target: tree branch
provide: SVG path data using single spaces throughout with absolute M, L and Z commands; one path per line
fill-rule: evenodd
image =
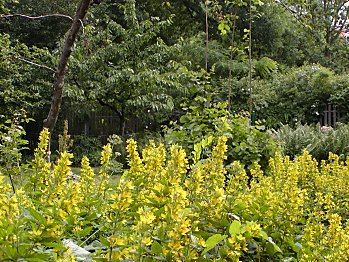
M 29 19 L 33 20 L 37 20 L 45 18 L 56 17 L 60 17 L 69 19 L 70 21 L 74 21 L 74 19 L 70 16 L 62 14 L 58 14 L 57 13 L 53 14 L 50 14 L 38 16 L 31 16 L 20 14 L 1 15 L 0 14 L 0 18 L 5 18 L 20 17 Z M 84 25 L 82 20 L 80 18 L 79 21 L 80 22 L 83 29 L 84 29 Z
M 121 118 L 123 115 L 122 111 L 119 110 L 113 106 L 105 102 L 100 98 L 96 98 L 96 99 L 99 103 L 101 105 L 106 107 L 110 109 L 114 112 Z
M 49 67 L 44 65 L 41 65 L 26 59 L 19 57 L 15 56 L 12 58 L 14 58 L 23 62 L 39 67 L 47 69 L 51 71 L 55 72 L 55 69 Z
M 307 24 L 305 23 L 304 19 L 303 19 L 299 16 L 297 16 L 297 12 L 288 7 L 285 3 L 282 2 L 282 0 L 276 0 L 278 1 L 274 1 L 278 4 L 279 4 L 293 16 L 296 20 L 298 22 L 305 28 L 308 28 Z
M 20 14 L 12 14 L 8 15 L 1 15 L 0 18 L 6 18 L 19 17 L 17 16 L 33 20 L 36 20 L 44 18 L 55 17 L 61 17 L 66 18 L 72 21 L 73 21 L 73 18 L 67 15 L 61 14 L 52 14 L 37 16 L 36 17 Z

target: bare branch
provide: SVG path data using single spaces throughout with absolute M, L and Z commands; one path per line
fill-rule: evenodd
M 297 12 L 288 7 L 286 4 L 281 1 L 275 1 L 276 3 L 281 4 L 281 6 L 291 14 L 296 20 L 298 22 L 305 28 L 309 28 L 308 27 L 305 22 L 304 19 L 301 18 L 303 17 L 297 16 Z
M 55 69 L 49 67 L 44 65 L 41 65 L 26 59 L 20 57 L 14 56 L 15 59 L 19 60 L 32 65 L 43 68 L 47 69 L 51 71 L 55 72 Z
M 17 16 L 33 20 L 36 20 L 44 18 L 55 17 L 61 17 L 66 18 L 72 21 L 73 21 L 73 18 L 67 15 L 61 14 L 50 14 L 46 15 L 36 16 L 35 17 L 21 14 L 12 14 L 8 15 L 1 15 L 0 18 L 4 18 L 19 17 Z
M 29 19 L 33 20 L 44 19 L 42 18 L 59 17 L 66 18 L 72 21 L 75 20 L 70 16 L 62 14 L 58 14 L 57 13 L 53 14 L 50 14 L 38 16 L 31 16 L 20 14 L 1 15 L 0 14 L 0 18 L 5 18 L 20 17 Z M 79 21 L 80 22 L 84 33 L 84 25 L 82 20 L 80 18 Z

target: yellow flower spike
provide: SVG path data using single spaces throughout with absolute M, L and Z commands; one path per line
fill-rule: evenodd
M 49 179 L 50 191 L 51 189 L 50 195 L 51 195 L 50 199 L 52 200 L 55 196 L 63 194 L 64 191 L 65 193 L 68 178 L 71 174 L 71 170 L 70 166 L 72 162 L 69 160 L 74 156 L 70 153 L 66 152 L 62 152 L 59 159 L 58 160 L 57 165 L 55 165 L 51 176 Z M 45 201 L 45 197 L 44 196 L 43 201 Z
M 168 163 L 167 162 L 168 172 L 171 172 L 171 177 L 176 177 L 179 179 L 176 181 L 180 182 L 183 178 L 183 176 L 187 173 L 188 165 L 188 160 L 186 159 L 186 155 L 184 149 L 176 145 L 172 145 L 170 149 L 170 159 Z
M 93 168 L 91 168 L 89 160 L 85 155 L 82 159 L 81 163 L 81 167 L 80 174 L 81 172 L 80 179 L 81 180 L 83 184 L 84 183 L 90 184 L 94 179 L 95 174 L 94 173 Z
M 110 200 L 111 202 L 110 207 L 115 211 L 122 212 L 126 212 L 130 206 L 134 201 L 132 191 L 134 188 L 133 182 L 125 180 L 123 177 L 120 180 L 116 190 L 116 192 L 110 194 Z
M 131 174 L 140 172 L 141 170 L 142 172 L 142 161 L 137 150 L 137 143 L 135 140 L 131 139 L 130 139 L 128 140 L 127 141 L 126 151 L 127 153 L 128 162 L 130 169 L 131 170 L 129 170 Z
M 104 145 L 101 153 L 100 162 L 102 166 L 106 165 L 108 164 L 110 159 L 112 155 L 112 149 L 110 144 L 109 143 L 106 145 Z
M 191 221 L 189 219 L 185 219 L 180 223 L 179 228 L 179 233 L 182 235 L 186 235 L 191 229 Z
M 222 160 L 227 159 L 227 156 L 225 154 L 228 148 L 226 144 L 227 140 L 227 138 L 223 136 L 224 137 L 219 137 L 218 142 L 213 151 L 213 155 L 212 153 L 213 158 L 224 159 Z
M 44 232 L 40 229 L 35 229 L 31 231 L 28 233 L 34 236 L 39 236 Z
M 238 161 L 234 161 L 231 165 L 229 170 L 231 170 L 231 174 L 228 177 L 228 182 L 225 188 L 226 192 L 227 195 L 232 198 L 237 194 L 240 192 L 243 192 L 248 190 L 248 177 L 243 165 Z
M 28 185 L 30 185 L 33 191 L 41 191 L 45 194 L 47 184 L 48 186 L 51 164 L 47 160 L 48 156 L 51 153 L 47 151 L 48 147 L 49 139 L 50 135 L 48 129 L 43 129 L 40 134 L 39 139 L 38 147 L 34 150 L 33 168 L 36 172 L 32 172 L 29 181 Z
M 332 214 L 330 217 L 329 221 L 330 225 L 329 225 L 327 233 L 325 238 L 324 241 L 327 245 L 332 246 L 337 246 L 341 241 L 341 237 L 342 228 L 341 217 L 337 214 Z
M 225 184 L 226 175 L 227 171 L 224 165 L 224 161 L 226 158 L 225 153 L 227 149 L 226 144 L 227 139 L 224 137 L 220 137 L 217 144 L 213 150 L 212 157 L 206 160 L 203 165 L 196 166 L 192 175 L 193 179 L 193 183 L 196 183 L 195 179 L 199 182 L 199 186 L 190 188 L 190 199 L 195 202 L 197 206 L 200 211 L 201 215 L 210 219 L 217 219 L 222 216 L 225 203 L 226 195 L 224 190 Z M 213 206 L 216 208 L 207 208 Z
M 42 164 L 41 160 L 45 160 L 46 163 L 47 150 L 49 142 L 50 133 L 49 133 L 48 129 L 44 128 L 40 133 L 39 138 L 39 142 L 37 147 L 34 152 L 34 163 L 38 163 Z
M 151 141 L 149 145 L 145 148 L 142 151 L 142 156 L 143 170 L 146 175 L 145 179 L 148 179 L 151 184 L 160 179 L 164 171 L 164 169 L 166 158 L 166 153 L 165 148 L 163 144 L 156 146 L 154 141 Z
M 20 209 L 19 202 L 17 197 L 17 193 L 15 194 L 10 193 L 5 191 L 6 192 L 0 192 L 0 227 L 1 225 L 1 218 L 6 219 L 7 222 L 12 223 L 19 217 L 20 213 Z M 11 188 L 10 191 L 12 191 Z
M 248 222 L 245 228 L 246 232 L 250 234 L 250 235 L 254 237 L 258 237 L 259 236 L 261 231 L 261 227 L 258 223 L 252 222 L 249 223 Z
M 126 245 L 127 242 L 125 241 L 126 240 L 118 236 L 113 235 L 109 237 L 109 240 L 110 246 L 114 247 L 117 246 L 122 246 Z
M 83 229 L 79 226 L 75 226 L 72 231 L 75 235 L 79 235 L 79 234 L 82 230 Z
M 250 171 L 252 177 L 257 181 L 259 181 L 263 176 L 263 171 L 261 170 L 261 166 L 256 162 L 254 162 L 252 166 L 252 169 Z
M 337 165 L 339 164 L 339 156 L 331 152 L 329 152 L 328 160 L 332 163 L 330 164 Z
M 195 168 L 193 172 L 192 170 L 191 176 L 186 182 L 186 186 L 191 195 L 195 195 L 199 196 L 201 193 L 205 188 L 204 184 L 205 182 L 205 177 L 203 174 L 203 170 L 200 168 Z

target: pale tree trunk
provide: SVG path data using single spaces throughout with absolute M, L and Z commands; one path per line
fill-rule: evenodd
M 90 4 L 90 0 L 81 0 L 78 7 L 70 29 L 68 35 L 65 40 L 64 46 L 61 54 L 58 66 L 55 73 L 55 77 L 53 87 L 53 92 L 50 110 L 47 117 L 44 121 L 43 126 L 48 129 L 51 134 L 53 130 L 57 121 L 61 105 L 63 92 L 64 80 L 67 69 L 68 60 L 72 51 L 72 47 L 77 36 L 78 32 L 82 25 L 82 21 L 86 14 Z
M 208 54 L 209 48 L 208 44 L 209 38 L 209 32 L 208 15 L 208 1 L 206 0 L 205 3 L 205 37 L 206 35 L 205 44 L 205 67 L 206 73 L 208 70 Z

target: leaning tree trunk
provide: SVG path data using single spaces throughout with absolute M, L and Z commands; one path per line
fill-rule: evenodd
M 77 36 L 78 32 L 82 25 L 82 20 L 85 16 L 87 12 L 90 2 L 90 0 L 81 0 L 78 7 L 74 18 L 68 35 L 65 40 L 64 46 L 61 54 L 58 66 L 55 73 L 55 77 L 53 87 L 53 92 L 50 110 L 47 117 L 44 121 L 43 127 L 49 129 L 51 134 L 53 130 L 57 121 L 61 105 L 63 92 L 64 80 L 67 69 L 68 60 L 72 51 L 72 47 Z

